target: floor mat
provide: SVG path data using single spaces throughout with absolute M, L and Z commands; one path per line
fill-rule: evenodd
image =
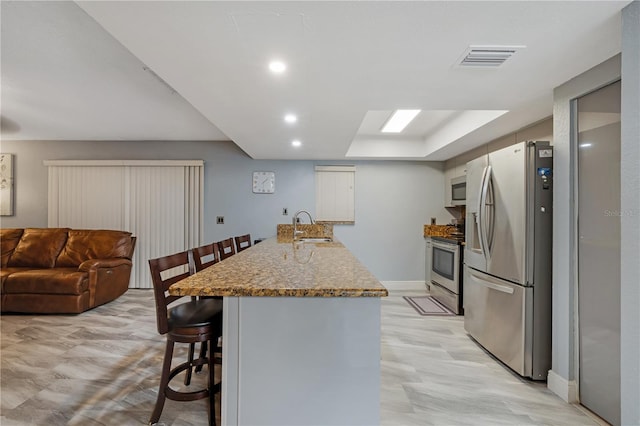
M 422 296 L 416 297 L 402 296 L 420 315 L 427 316 L 431 315 L 444 316 L 451 316 L 456 315 L 442 304 L 430 296 Z

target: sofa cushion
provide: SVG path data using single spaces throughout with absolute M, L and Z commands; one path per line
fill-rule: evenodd
M 7 277 L 16 272 L 25 271 L 29 270 L 32 268 L 24 267 L 4 267 L 0 269 L 0 293 L 4 293 L 4 284 L 6 280 Z
M 54 267 L 56 259 L 66 241 L 67 237 L 68 228 L 26 228 L 18 244 L 8 262 L 8 266 L 28 267 L 39 268 L 50 268 Z
M 79 295 L 88 290 L 88 273 L 82 272 L 78 272 L 76 268 L 57 268 L 53 269 L 37 269 L 25 271 L 14 272 L 5 279 L 4 286 L 4 294 L 62 294 Z
M 76 267 L 86 260 L 95 259 L 100 259 L 123 258 L 129 255 L 131 248 L 131 233 L 122 231 L 106 230 L 69 230 L 67 241 L 56 262 L 56 267 Z
M 0 243 L 1 263 L 1 267 L 4 268 L 7 266 L 10 257 L 17 245 L 23 233 L 23 229 L 0 229 Z

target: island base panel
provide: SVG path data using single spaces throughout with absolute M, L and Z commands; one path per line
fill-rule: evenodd
M 223 425 L 369 425 L 380 424 L 380 299 L 375 297 L 345 298 L 255 297 L 225 297 L 225 333 L 223 337 Z

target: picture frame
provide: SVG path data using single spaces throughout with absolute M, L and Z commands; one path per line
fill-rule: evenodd
M 13 163 L 14 158 L 13 154 L 0 154 L 0 216 L 10 216 L 14 215 L 14 184 Z

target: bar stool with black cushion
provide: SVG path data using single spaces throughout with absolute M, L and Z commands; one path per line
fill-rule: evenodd
M 250 247 L 251 247 L 251 241 L 250 234 L 245 234 L 247 235 L 237 236 L 235 238 L 236 248 L 237 252 L 240 252 Z
M 220 241 L 216 244 L 218 244 L 219 252 L 219 256 L 221 261 L 234 255 L 235 253 L 234 245 L 233 240 L 232 238 L 228 238 L 228 239 Z
M 215 384 L 214 373 L 214 357 L 202 358 L 190 360 L 171 369 L 174 346 L 175 342 L 191 344 L 209 342 L 210 347 L 214 347 L 222 334 L 222 300 L 212 298 L 192 300 L 178 304 L 174 303 L 182 297 L 169 295 L 168 290 L 171 285 L 189 276 L 191 271 L 190 253 L 186 251 L 168 256 L 149 260 L 149 264 L 153 283 L 156 307 L 158 333 L 166 336 L 167 342 L 157 400 L 149 421 L 150 425 L 157 423 L 161 415 L 166 398 L 177 401 L 191 401 L 205 398 L 209 398 L 209 423 L 215 426 L 215 395 L 220 389 L 220 383 Z M 207 364 L 209 371 L 207 388 L 189 392 L 176 391 L 170 387 L 171 380 L 182 371 L 190 372 L 191 368 Z M 184 267 L 184 271 L 175 275 L 163 278 L 162 272 L 175 268 Z

